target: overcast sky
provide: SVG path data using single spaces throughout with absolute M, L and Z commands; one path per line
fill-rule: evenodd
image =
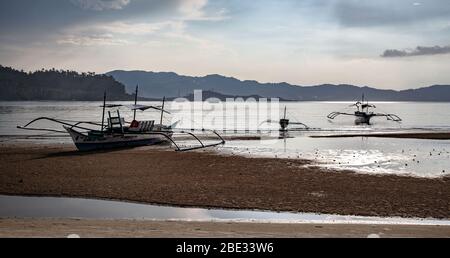
M 414 88 L 436 84 L 450 84 L 450 0 L 257 0 L 43 0 L 0 0 L 0 64 L 27 70 L 53 67 L 101 73 L 116 69 L 158 71 L 172 71 L 180 74 L 200 76 L 208 74 L 219 74 L 264 82 L 286 82 L 302 85 L 313 85 L 325 83 L 345 83 L 395 89 Z

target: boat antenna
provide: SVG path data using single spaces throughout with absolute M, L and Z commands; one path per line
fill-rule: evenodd
M 137 85 L 136 84 L 135 99 L 135 107 L 137 106 L 138 96 L 138 90 L 139 86 Z M 135 109 L 134 108 L 134 112 L 133 121 L 137 120 L 136 119 L 136 114 L 137 110 Z
M 105 131 L 104 130 L 104 122 L 105 116 L 106 100 L 106 90 L 104 91 L 103 106 L 102 119 L 101 132 Z
M 165 105 L 165 95 L 163 98 L 161 113 L 160 125 L 162 126 L 163 122 L 163 118 Z

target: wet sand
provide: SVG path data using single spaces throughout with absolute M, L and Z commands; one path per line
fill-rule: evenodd
M 450 140 L 450 132 L 446 132 L 432 133 L 426 132 L 428 133 L 383 133 L 361 134 L 343 134 L 335 135 L 309 136 L 312 138 L 335 138 L 358 137 L 367 137 L 388 138 L 393 138 L 416 139 L 420 139 L 443 140 Z
M 80 153 L 70 146 L 47 146 L 41 145 L 23 146 L 1 145 L 0 150 L 0 194 L 44 196 L 55 196 L 125 200 L 135 202 L 190 207 L 253 209 L 280 211 L 311 212 L 348 215 L 450 218 L 450 177 L 433 179 L 393 176 L 382 176 L 359 174 L 348 171 L 333 171 L 306 165 L 311 165 L 311 161 L 264 158 L 247 158 L 239 156 L 223 156 L 208 152 L 196 152 L 178 153 L 173 151 L 155 150 L 150 147 L 95 153 Z
M 255 237 L 262 238 L 301 237 L 315 238 L 330 237 L 358 237 L 365 238 L 369 236 L 385 238 L 402 237 L 450 237 L 450 226 L 385 225 L 361 225 L 339 224 L 277 224 L 245 223 L 211 222 L 193 222 L 159 221 L 111 220 L 86 220 L 64 219 L 0 219 L 0 237 L 49 237 L 64 238 L 74 233 L 83 238 L 108 237 L 106 238 L 120 237 L 169 238 L 200 238 L 204 237 L 211 238 L 217 237 L 228 238 L 246 237 L 251 238 Z

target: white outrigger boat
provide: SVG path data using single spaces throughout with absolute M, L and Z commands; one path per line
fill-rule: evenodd
M 365 97 L 363 93 L 362 97 L 362 101 L 359 101 L 349 107 L 356 107 L 357 110 L 353 113 L 341 112 L 332 112 L 326 117 L 333 120 L 337 117 L 342 115 L 347 116 L 355 116 L 355 125 L 359 125 L 363 124 L 370 125 L 370 120 L 374 117 L 385 117 L 388 121 L 401 122 L 402 120 L 400 117 L 394 114 L 382 113 L 375 113 L 369 109 L 375 109 L 376 107 L 375 105 L 369 104 L 369 102 L 365 100 Z
M 102 119 L 101 123 L 92 122 L 74 121 L 41 117 L 34 120 L 23 126 L 18 126 L 19 129 L 39 131 L 45 131 L 63 133 L 68 133 L 79 151 L 91 151 L 107 149 L 132 147 L 152 145 L 166 143 L 172 143 L 177 151 L 185 151 L 217 146 L 225 143 L 224 139 L 215 131 L 202 129 L 203 132 L 208 131 L 212 133 L 218 137 L 219 142 L 211 144 L 204 144 L 194 133 L 175 129 L 176 123 L 170 126 L 163 125 L 163 117 L 164 113 L 170 113 L 164 109 L 165 99 L 163 99 L 163 107 L 139 105 L 137 104 L 138 88 L 136 86 L 135 105 L 126 105 L 106 104 L 106 92 L 104 96 Z M 155 124 L 155 120 L 147 121 L 136 121 L 136 110 L 144 111 L 149 109 L 159 110 L 161 114 L 160 124 Z M 127 123 L 123 117 L 122 118 L 118 109 L 116 115 L 112 115 L 110 111 L 107 112 L 108 117 L 105 125 L 106 108 L 116 108 L 126 106 L 135 112 L 132 123 Z M 183 134 L 194 138 L 200 145 L 194 147 L 182 148 L 174 141 L 173 134 Z M 65 131 L 41 128 L 33 128 L 29 125 L 41 120 L 45 120 L 57 123 L 62 125 Z M 85 126 L 89 125 L 94 126 L 100 126 L 100 130 L 94 130 Z

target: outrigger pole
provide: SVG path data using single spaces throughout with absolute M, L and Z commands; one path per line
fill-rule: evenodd
M 104 93 L 103 106 L 102 119 L 101 132 L 105 131 L 104 130 L 104 120 L 105 116 L 106 100 L 106 89 Z

